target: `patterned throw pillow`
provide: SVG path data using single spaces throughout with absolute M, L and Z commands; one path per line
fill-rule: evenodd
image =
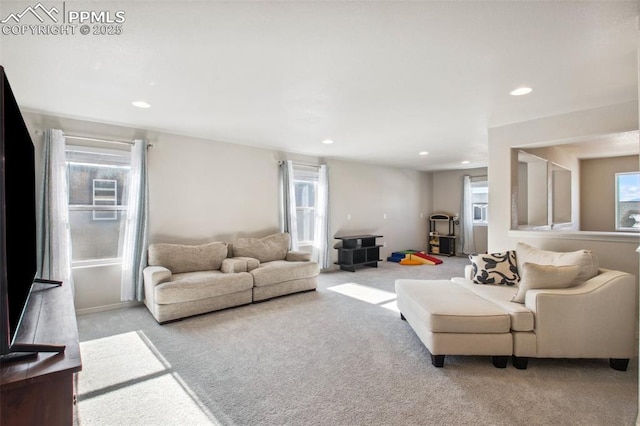
M 498 284 L 512 286 L 518 284 L 520 278 L 518 271 L 516 260 L 516 252 L 512 250 L 503 253 L 481 254 L 475 254 L 469 255 L 472 265 L 472 279 L 475 284 Z

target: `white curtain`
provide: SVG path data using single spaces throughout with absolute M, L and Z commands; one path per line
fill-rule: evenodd
M 473 218 L 473 205 L 471 181 L 470 176 L 465 175 L 463 178 L 463 186 L 461 206 L 462 213 L 461 224 L 461 242 L 462 252 L 466 254 L 471 254 L 476 253 L 475 241 L 474 241 Z
M 314 247 L 312 259 L 317 262 L 321 269 L 327 269 L 331 264 L 329 229 L 329 190 L 328 169 L 326 165 L 322 165 L 319 169 L 318 174 L 318 184 L 316 210 L 314 237 Z
M 41 189 L 41 201 L 38 213 L 38 278 L 63 281 L 67 285 L 73 286 L 71 270 L 71 242 L 69 221 L 67 168 L 66 161 L 64 132 L 57 129 L 46 129 L 44 136 L 44 146 L 43 171 Z
M 289 232 L 291 243 L 291 250 L 298 251 L 297 215 L 295 197 L 294 175 L 293 168 L 293 163 L 291 160 L 281 161 L 279 169 L 281 206 L 280 217 L 280 226 L 281 232 Z
M 121 301 L 128 301 L 135 300 L 140 301 L 144 300 L 143 270 L 146 265 L 147 259 L 148 213 L 147 157 L 148 145 L 145 140 L 135 140 L 131 152 L 131 166 L 129 178 L 128 192 L 126 196 L 126 204 L 127 208 L 125 217 L 122 256 Z

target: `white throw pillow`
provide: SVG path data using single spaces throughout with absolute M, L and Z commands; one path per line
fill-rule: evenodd
M 516 246 L 518 269 L 522 273 L 522 265 L 526 262 L 544 265 L 564 266 L 565 265 L 578 265 L 578 272 L 572 285 L 578 285 L 598 274 L 598 261 L 594 254 L 589 250 L 581 250 L 570 252 L 558 252 L 539 249 L 519 242 Z
M 223 260 L 228 256 L 228 248 L 226 242 L 213 242 L 199 245 L 189 245 L 165 243 L 159 243 L 151 244 L 148 249 L 148 265 L 153 266 L 163 266 L 168 269 L 173 273 L 183 273 L 201 271 L 219 270 Z
M 290 243 L 290 237 L 289 233 L 275 233 L 262 238 L 241 238 L 237 240 L 232 244 L 233 254 L 234 257 L 248 257 L 256 259 L 264 263 L 276 260 L 284 260 L 289 249 Z
M 520 303 L 525 303 L 526 291 L 534 289 L 558 289 L 571 287 L 574 280 L 578 274 L 579 268 L 577 265 L 558 266 L 548 265 L 541 265 L 533 263 L 525 262 L 522 269 L 518 290 L 512 299 L 513 302 Z
M 472 265 L 472 279 L 475 284 L 501 284 L 511 286 L 517 284 L 520 279 L 516 262 L 516 252 L 512 250 L 503 253 L 481 254 L 475 254 L 469 255 Z

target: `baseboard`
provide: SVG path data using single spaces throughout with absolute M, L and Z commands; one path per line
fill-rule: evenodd
M 82 309 L 75 310 L 77 316 L 112 310 L 127 308 L 143 305 L 143 302 L 133 301 L 127 302 L 122 302 L 114 304 L 95 307 Z

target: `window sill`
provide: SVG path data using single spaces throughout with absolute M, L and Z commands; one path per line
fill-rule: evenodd
M 117 265 L 122 265 L 122 258 L 111 258 L 109 259 L 99 259 L 79 261 L 72 262 L 71 268 L 74 269 L 86 268 L 106 266 Z
M 631 232 L 611 232 L 589 231 L 542 230 L 509 230 L 509 237 L 542 238 L 551 238 L 575 240 L 605 241 L 610 242 L 637 243 L 640 239 L 640 234 Z

